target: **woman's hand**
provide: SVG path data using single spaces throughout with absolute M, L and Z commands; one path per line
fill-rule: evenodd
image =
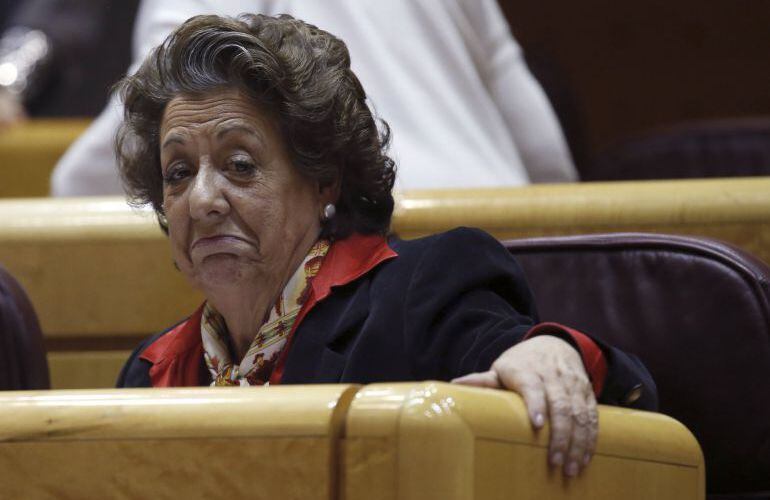
M 554 466 L 564 466 L 564 475 L 576 476 L 590 461 L 594 451 L 598 430 L 598 419 L 597 406 L 592 387 L 579 354 L 569 343 L 557 337 L 542 335 L 524 341 L 505 351 L 493 364 L 488 372 L 470 374 L 453 380 L 454 383 L 485 387 L 510 389 L 520 394 L 524 400 L 533 425 L 537 430 L 544 425 L 546 416 L 550 417 L 551 431 L 549 450 L 549 461 Z

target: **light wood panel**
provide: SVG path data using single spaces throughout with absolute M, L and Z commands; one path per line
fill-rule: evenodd
M 110 197 L 94 198 L 0 200 L 0 260 L 24 286 L 37 310 L 43 330 L 48 338 L 73 337 L 133 336 L 150 334 L 176 323 L 190 313 L 203 298 L 190 288 L 181 274 L 174 268 L 167 241 L 151 212 L 132 209 L 120 198 Z
M 600 406 L 600 433 L 595 457 L 588 469 L 575 479 L 567 479 L 547 465 L 548 427 L 537 433 L 532 431 L 522 399 L 511 392 L 471 388 L 440 383 L 425 382 L 421 384 L 374 384 L 363 387 L 354 399 L 347 417 L 343 485 L 349 498 L 361 498 L 360 492 L 370 491 L 366 498 L 379 500 L 436 498 L 447 499 L 616 499 L 633 500 L 704 499 L 705 478 L 703 458 L 696 440 L 681 424 L 664 415 Z
M 49 348 L 54 387 L 81 388 L 85 382 L 94 387 L 111 387 L 122 362 L 118 356 L 88 354 L 92 351 L 126 351 L 135 345 L 137 339 L 162 330 L 187 316 L 202 300 L 173 266 L 167 242 L 150 211 L 130 209 L 119 197 L 60 199 L 0 199 L 0 260 L 22 283 L 36 307 Z M 623 231 L 644 231 L 705 236 L 727 240 L 770 263 L 770 178 L 543 185 L 506 189 L 409 192 L 399 195 L 392 228 L 402 237 L 413 238 L 463 225 L 480 227 L 501 238 Z
M 394 219 L 394 228 L 402 237 L 410 238 L 448 229 L 461 225 L 480 227 L 502 239 L 541 236 L 634 231 L 702 236 L 724 240 L 748 251 L 766 262 L 770 262 L 770 177 L 753 178 L 709 179 L 666 181 L 600 182 L 571 184 L 534 185 L 521 188 L 474 190 L 412 191 L 400 198 Z
M 132 350 L 99 350 L 53 351 L 48 353 L 47 358 L 52 385 L 51 389 L 72 389 L 111 388 L 115 386 L 120 370 L 130 355 Z
M 521 398 L 514 393 L 431 382 L 363 386 L 328 385 L 257 388 L 225 388 L 12 392 L 0 393 L 0 495 L 4 498 L 221 498 L 225 497 L 323 499 L 496 499 L 501 498 L 698 500 L 704 498 L 703 460 L 696 440 L 680 423 L 662 415 L 600 406 L 600 431 L 595 460 L 583 474 L 569 481 L 546 465 L 547 429 L 533 433 Z
M 0 131 L 0 198 L 47 196 L 49 192 L 49 181 L 51 173 L 58 160 L 70 145 L 87 127 L 90 119 L 36 119 L 27 121 Z
M 355 392 L 354 386 L 330 385 L 310 387 L 276 387 L 269 390 L 232 388 L 155 390 L 12 392 L 0 394 L 0 496 L 4 498 L 275 498 L 328 499 L 337 498 L 337 447 L 349 401 Z

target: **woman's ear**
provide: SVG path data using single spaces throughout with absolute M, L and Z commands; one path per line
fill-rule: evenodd
M 330 203 L 336 205 L 339 199 L 341 190 L 341 183 L 339 179 L 338 179 L 331 183 L 324 185 L 319 185 L 319 198 L 322 207 Z

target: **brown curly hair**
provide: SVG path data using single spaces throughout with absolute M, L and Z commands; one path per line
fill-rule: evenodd
M 386 153 L 390 135 L 388 124 L 374 117 L 366 102 L 366 93 L 350 67 L 350 55 L 344 42 L 323 30 L 287 15 L 275 17 L 245 14 L 236 17 L 196 16 L 185 22 L 151 53 L 136 73 L 123 79 L 117 86 L 125 107 L 124 122 L 115 139 L 121 177 L 130 201 L 137 205 L 151 204 L 163 229 L 168 230 L 163 208 L 163 182 L 160 164 L 159 130 L 166 105 L 177 95 L 199 95 L 226 88 L 239 88 L 275 118 L 286 144 L 292 163 L 302 175 L 318 182 L 322 187 L 339 183 L 341 196 L 336 205 L 337 215 L 323 226 L 323 237 L 341 239 L 354 232 L 384 234 L 388 231 L 394 203 L 391 191 L 395 180 L 395 163 Z

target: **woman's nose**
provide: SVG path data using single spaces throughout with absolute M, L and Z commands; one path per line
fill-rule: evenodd
M 224 189 L 218 172 L 206 161 L 201 161 L 198 171 L 194 178 L 190 187 L 189 198 L 190 214 L 193 219 L 201 221 L 214 221 L 228 213 L 229 209 L 229 203 L 225 195 Z

